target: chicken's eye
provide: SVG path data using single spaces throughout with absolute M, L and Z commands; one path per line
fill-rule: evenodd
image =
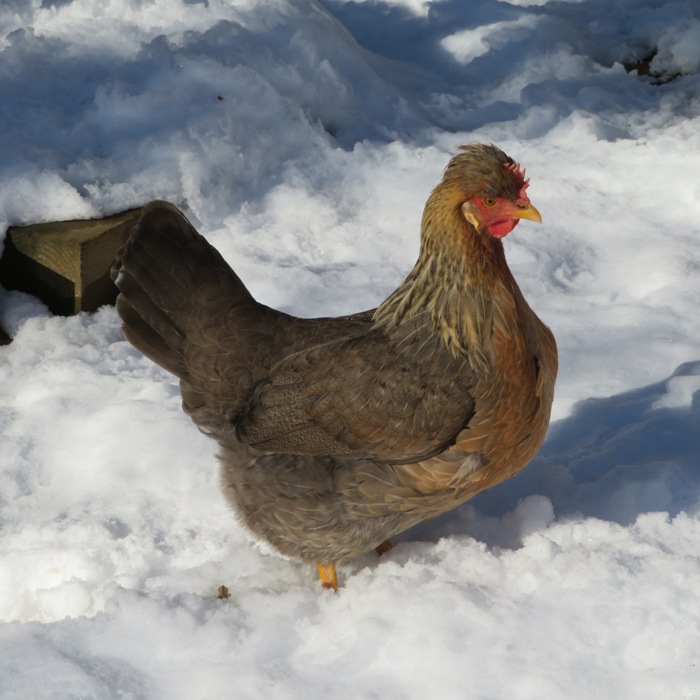
M 492 198 L 486 198 L 482 201 L 486 207 L 491 208 L 495 206 L 496 204 L 496 200 Z

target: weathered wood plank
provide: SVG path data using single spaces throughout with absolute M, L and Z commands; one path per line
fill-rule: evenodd
M 109 269 L 120 246 L 124 244 L 140 215 L 141 209 L 135 209 L 100 219 L 63 221 L 8 228 L 4 249 L 0 264 L 0 283 L 7 288 L 25 291 L 42 299 L 54 313 L 65 315 L 94 310 L 106 304 L 114 303 L 118 292 L 109 278 Z

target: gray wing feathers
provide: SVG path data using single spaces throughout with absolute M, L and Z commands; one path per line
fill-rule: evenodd
M 180 378 L 184 408 L 201 429 L 228 445 L 236 438 L 260 450 L 290 454 L 328 456 L 353 455 L 392 462 L 412 462 L 432 455 L 449 446 L 474 412 L 466 365 L 445 352 L 428 326 L 415 328 L 409 335 L 394 341 L 372 326 L 372 312 L 336 319 L 297 319 L 257 303 L 227 263 L 173 205 L 156 201 L 147 206 L 127 245 L 120 251 L 113 273 L 120 291 L 118 307 L 127 339 L 147 356 Z M 467 381 L 453 382 L 456 376 L 466 377 Z

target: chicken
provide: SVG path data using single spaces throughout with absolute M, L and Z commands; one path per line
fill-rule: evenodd
M 116 261 L 112 273 L 120 292 L 117 305 L 126 338 L 146 356 L 179 378 L 184 410 L 204 433 L 218 441 L 222 490 L 246 528 L 283 554 L 317 564 L 323 586 L 337 589 L 336 564 L 376 548 L 385 551 L 390 537 L 424 520 L 438 516 L 518 472 L 537 452 L 547 431 L 557 368 L 557 351 L 553 335 L 529 307 L 507 265 L 501 240 L 522 219 L 542 221 L 527 197 L 525 172 L 495 145 L 463 145 L 429 197 L 422 218 L 420 256 L 407 278 L 378 308 L 344 317 L 307 319 L 293 317 L 258 303 L 222 257 L 192 226 L 173 204 L 150 202 Z

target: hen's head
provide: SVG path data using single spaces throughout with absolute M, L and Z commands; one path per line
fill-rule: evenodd
M 531 203 L 526 193 L 529 182 L 525 176 L 525 171 L 507 155 L 494 145 L 471 144 L 460 147 L 460 153 L 451 160 L 446 169 L 441 185 L 446 186 L 456 199 L 463 216 L 477 231 L 486 232 L 495 238 L 504 238 L 523 218 L 541 222 L 541 215 Z

